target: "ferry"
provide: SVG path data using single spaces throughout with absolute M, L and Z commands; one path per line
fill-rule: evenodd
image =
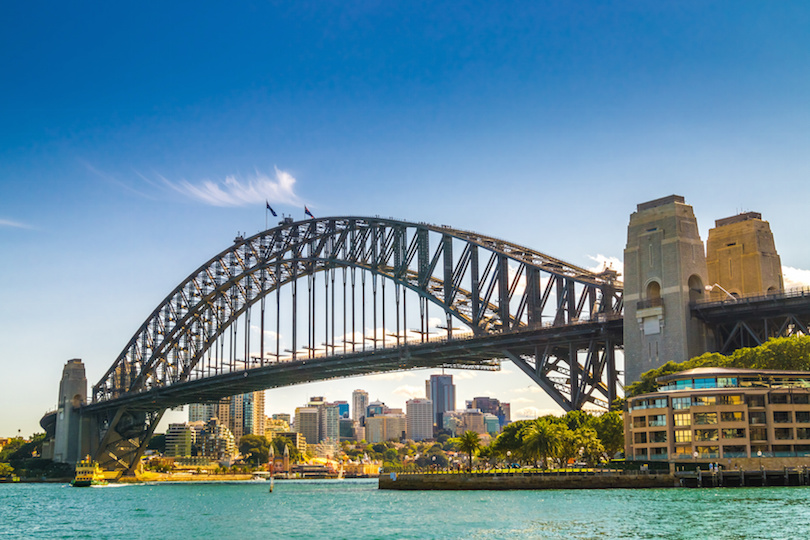
M 95 485 L 108 485 L 104 476 L 103 471 L 99 466 L 97 462 L 93 461 L 88 454 L 86 458 L 77 463 L 75 472 L 75 476 L 71 484 L 74 487 L 87 487 Z

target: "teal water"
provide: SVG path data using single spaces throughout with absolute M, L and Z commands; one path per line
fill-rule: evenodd
M 729 538 L 810 538 L 810 487 L 778 488 L 527 491 L 489 492 L 402 492 L 377 490 L 376 480 L 347 480 L 343 481 L 277 481 L 271 494 L 267 482 L 219 484 L 174 484 L 128 485 L 78 489 L 64 485 L 42 484 L 0 484 L 0 538 L 241 538 L 421 539 L 426 538 L 481 539 L 544 538 Z

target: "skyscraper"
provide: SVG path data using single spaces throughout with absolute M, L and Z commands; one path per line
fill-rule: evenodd
M 452 375 L 434 374 L 430 378 L 426 383 L 426 394 L 433 404 L 433 422 L 440 429 L 443 424 L 442 414 L 447 411 L 451 411 L 455 410 L 455 387 L 452 380 Z
M 238 443 L 242 436 L 248 434 L 264 435 L 264 424 L 265 420 L 264 407 L 264 391 L 251 392 L 253 393 L 239 394 L 231 397 L 230 412 L 230 417 L 228 426 Z
M 429 399 L 417 398 L 406 401 L 407 437 L 415 441 L 419 441 L 433 438 L 433 404 Z
M 366 407 L 369 405 L 369 395 L 365 390 L 357 390 L 353 391 L 352 396 L 351 418 L 356 422 L 360 421 L 361 417 L 365 416 Z

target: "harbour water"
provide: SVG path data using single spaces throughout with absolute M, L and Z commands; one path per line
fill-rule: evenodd
M 685 489 L 412 492 L 378 490 L 376 480 L 310 481 L 276 481 L 271 494 L 268 482 L 221 483 L 168 483 L 110 486 L 78 489 L 61 484 L 0 484 L 0 538 L 242 538 L 421 539 L 425 538 L 480 539 L 545 538 L 729 538 L 810 538 L 810 487 Z

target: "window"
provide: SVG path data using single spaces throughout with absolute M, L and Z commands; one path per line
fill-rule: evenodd
M 769 395 L 769 402 L 772 404 L 787 404 L 789 401 L 789 394 L 779 393 L 773 393 Z
M 806 404 L 810 403 L 810 395 L 808 394 L 793 394 L 792 397 L 792 403 L 797 404 Z
M 667 447 L 658 447 L 656 448 L 650 448 L 650 459 L 667 459 Z
M 711 413 L 693 413 L 693 424 L 698 425 L 717 424 L 717 415 L 716 411 Z
M 672 398 L 672 408 L 677 410 L 686 409 L 691 406 L 691 397 L 681 397 L 679 398 Z
M 749 412 L 749 423 L 753 425 L 756 424 L 767 424 L 766 418 L 766 414 L 763 410 L 762 412 Z
M 743 405 L 743 400 L 742 395 L 723 395 L 718 397 L 718 403 L 721 405 Z
M 693 396 L 692 401 L 692 406 L 711 406 L 716 405 L 716 396 Z
M 727 446 L 723 446 L 723 457 L 747 457 L 746 447 L 742 445 L 731 445 Z
M 655 399 L 650 399 L 649 402 L 649 408 L 666 408 L 668 405 L 667 398 L 657 398 Z
M 689 430 L 675 430 L 675 443 L 688 443 L 692 441 L 692 432 Z
M 793 428 L 775 428 L 774 433 L 775 439 L 780 440 L 789 440 L 793 439 Z
M 667 431 L 656 431 L 650 433 L 650 443 L 663 443 L 667 442 Z
M 651 427 L 661 427 L 666 426 L 666 415 L 653 415 L 648 417 L 648 425 Z
M 646 459 L 647 457 L 647 449 L 645 448 L 639 448 L 635 449 L 635 457 L 638 459 Z
M 692 379 L 687 379 L 683 380 L 675 381 L 676 389 L 681 390 L 690 389 L 694 388 Z
M 774 423 L 792 423 L 792 411 L 773 411 L 773 417 Z
M 737 378 L 717 378 L 717 386 L 721 388 L 728 387 L 738 387 Z
M 796 417 L 795 419 L 796 423 L 810 423 L 810 411 L 796 411 Z
M 699 429 L 695 431 L 695 441 L 715 441 L 719 439 L 718 433 L 718 429 Z
M 692 458 L 692 453 L 691 446 L 682 446 L 680 447 L 676 447 L 674 454 L 676 458 L 684 459 L 682 458 Z
M 633 417 L 633 428 L 642 428 L 646 427 L 646 417 L 644 416 L 639 416 L 637 417 Z
M 698 379 L 694 379 L 694 389 L 711 388 L 717 388 L 717 383 L 716 379 L 712 378 L 702 378 Z
M 674 416 L 674 426 L 691 426 L 691 418 L 689 413 L 675 413 Z
M 746 434 L 745 428 L 723 428 L 722 431 L 722 438 L 726 439 L 745 438 Z
M 647 434 L 646 432 L 643 432 L 639 433 L 635 433 L 634 436 L 634 444 L 646 444 L 647 442 Z
M 750 428 L 749 430 L 750 440 L 755 441 L 767 441 L 767 428 Z
M 764 407 L 765 403 L 764 396 L 760 395 L 754 396 L 748 396 L 747 399 L 748 407 Z
M 796 431 L 796 438 L 799 439 L 810 439 L 810 428 L 797 428 Z
M 740 412 L 735 411 L 731 412 L 721 412 L 721 422 L 740 422 L 745 421 L 745 412 Z
M 696 446 L 695 450 L 701 458 L 706 458 L 719 457 L 719 446 Z

